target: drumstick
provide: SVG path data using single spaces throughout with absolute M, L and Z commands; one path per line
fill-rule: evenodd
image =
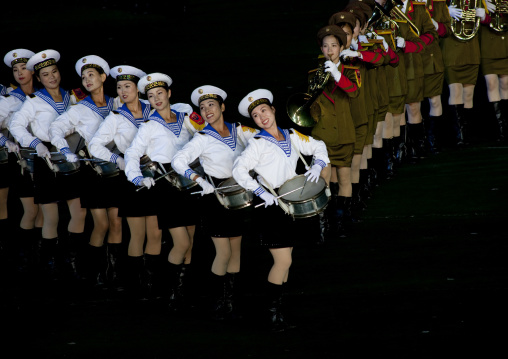
M 303 187 L 302 186 L 302 191 L 300 193 L 299 197 L 300 199 L 302 195 L 306 184 L 308 180 L 308 176 L 306 176 L 306 179 L 305 179 Z
M 155 182 L 163 178 L 164 178 L 169 175 L 173 173 L 171 172 L 164 172 L 166 173 L 162 173 L 160 177 L 159 177 L 155 179 L 154 178 L 154 182 Z M 142 186 L 139 188 L 135 190 L 138 191 L 146 187 L 146 186 L 142 185 L 144 186 Z M 161 173 L 161 172 L 162 171 L 158 170 L 159 173 Z
M 215 188 L 215 190 L 227 189 L 228 188 L 237 187 L 241 186 L 239 184 L 235 184 L 235 185 L 226 186 Z M 199 194 L 203 191 L 199 191 L 197 192 L 193 192 L 190 194 Z
M 299 187 L 283 194 L 276 197 L 274 198 L 278 199 L 289 194 L 294 192 L 298 190 L 303 188 L 305 186 L 300 186 L 302 187 Z M 267 202 L 262 202 L 264 203 L 261 203 L 255 206 L 255 208 L 261 207 L 260 206 L 265 204 Z

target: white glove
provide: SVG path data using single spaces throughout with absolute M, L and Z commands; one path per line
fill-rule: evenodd
M 359 55 L 360 55 L 358 51 L 348 50 L 350 49 L 345 49 L 340 53 L 340 57 L 345 58 L 350 58 L 359 57 Z
M 124 158 L 120 157 L 119 156 L 116 160 L 116 164 L 117 168 L 118 168 L 123 171 L 125 170 L 125 162 Z
M 364 35 L 359 35 L 358 38 L 359 42 L 362 43 L 368 43 L 368 40 L 366 36 Z
M 325 72 L 330 72 L 333 77 L 335 81 L 335 82 L 339 82 L 342 75 L 341 74 L 337 67 L 338 66 L 331 61 L 329 60 L 325 62 Z
M 484 21 L 486 16 L 486 13 L 484 8 L 478 8 L 474 9 L 476 10 L 476 16 L 479 17 L 480 17 L 481 21 Z
M 278 204 L 278 202 L 277 198 L 270 193 L 265 191 L 259 196 L 265 203 L 265 208 L 269 206 L 274 204 Z
M 202 195 L 213 193 L 215 189 L 214 188 L 209 182 L 201 177 L 198 177 L 196 180 L 197 183 L 202 187 L 203 191 L 201 191 L 201 195 L 204 196 Z
M 50 157 L 50 153 L 48 149 L 44 144 L 40 143 L 38 145 L 37 143 L 36 149 L 35 147 L 38 156 L 41 157 Z
M 398 49 L 399 48 L 405 48 L 405 39 L 399 36 L 397 38 L 396 36 L 396 41 Z
M 65 155 L 67 163 L 68 162 L 78 162 L 79 160 L 78 156 L 76 154 L 72 153 L 66 153 Z
M 309 181 L 317 183 L 319 179 L 322 168 L 320 165 L 316 164 L 312 166 L 311 169 L 306 172 L 305 175 Z
M 155 180 L 151 177 L 144 177 L 141 183 L 141 185 L 145 186 L 148 190 L 151 186 L 155 186 Z
M 456 20 L 461 20 L 462 18 L 462 9 L 456 7 L 458 6 L 455 5 L 453 5 L 448 7 L 450 15 L 450 16 Z
M 486 4 L 487 10 L 491 13 L 495 12 L 496 10 L 496 5 L 491 2 L 491 0 L 486 0 Z
M 383 44 L 385 51 L 388 51 L 388 44 L 383 36 L 376 34 L 375 33 L 376 38 L 382 40 L 383 42 Z
M 351 41 L 351 48 L 356 51 L 357 49 L 358 51 L 358 40 L 356 39 L 355 41 L 354 37 Z
M 13 142 L 8 140 L 7 140 L 5 144 L 5 147 L 7 147 L 9 153 L 18 152 L 19 152 L 19 146 Z
M 439 23 L 433 19 L 431 19 L 432 22 L 436 30 L 436 32 L 439 28 Z

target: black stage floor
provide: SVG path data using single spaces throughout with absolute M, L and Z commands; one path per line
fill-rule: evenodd
M 211 301 L 209 273 L 214 251 L 210 241 L 198 232 L 194 249 L 191 281 L 193 310 L 177 315 L 168 312 L 165 300 L 129 300 L 125 294 L 83 287 L 63 279 L 49 284 L 27 276 L 17 277 L 7 268 L 2 271 L 1 309 L 4 348 L 11 347 L 19 353 L 37 353 L 38 357 L 67 358 L 107 357 L 112 358 L 201 358 L 220 357 L 243 358 L 361 358 L 383 356 L 394 358 L 498 357 L 506 336 L 508 287 L 506 266 L 507 242 L 506 232 L 508 189 L 508 146 L 493 142 L 480 142 L 463 149 L 450 149 L 412 165 L 402 165 L 394 179 L 384 181 L 376 188 L 360 223 L 354 225 L 348 237 L 331 239 L 322 246 L 315 245 L 312 234 L 305 234 L 307 242 L 294 250 L 294 259 L 290 274 L 287 302 L 287 318 L 298 327 L 288 332 L 274 333 L 266 330 L 264 285 L 271 262 L 270 254 L 248 235 L 244 240 L 242 256 L 242 304 L 244 319 L 234 322 L 216 322 L 208 318 Z

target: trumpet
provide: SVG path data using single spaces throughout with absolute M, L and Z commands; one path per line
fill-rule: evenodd
M 313 127 L 316 123 L 316 122 L 311 115 L 310 111 L 310 107 L 321 93 L 321 91 L 325 86 L 329 80 L 331 73 L 325 71 L 324 61 L 318 68 L 309 85 L 309 93 L 297 93 L 290 96 L 287 101 L 286 106 L 287 113 L 291 120 L 291 121 L 300 126 L 305 127 Z M 325 60 L 329 60 L 326 57 Z

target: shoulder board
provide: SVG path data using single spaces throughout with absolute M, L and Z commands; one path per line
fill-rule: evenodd
M 190 120 L 198 125 L 204 125 L 205 122 L 200 115 L 199 116 L 196 112 L 192 112 L 189 116 Z
M 256 131 L 257 130 L 253 128 L 248 126 L 244 126 L 240 124 L 241 128 L 242 128 L 243 132 L 248 132 L 255 133 Z
M 78 102 L 82 100 L 88 96 L 79 88 L 77 88 L 72 90 L 71 91 L 71 95 L 74 95 Z
M 368 39 L 369 43 L 376 44 L 382 44 L 383 42 L 383 40 L 381 39 Z
M 343 65 L 344 68 L 346 69 L 350 69 L 359 70 L 360 67 L 358 66 L 347 65 Z
M 31 98 L 36 98 L 36 95 L 32 93 L 32 94 L 27 95 Z
M 427 2 L 414 2 L 413 0 L 413 5 L 424 5 L 425 7 L 426 3 Z
M 305 142 L 309 142 L 309 137 L 301 133 L 296 130 L 292 129 L 290 129 L 290 132 L 296 134 L 301 140 Z
M 373 43 L 360 43 L 362 47 L 370 47 L 374 45 Z
M 407 21 L 406 20 L 398 19 L 393 19 L 393 21 L 400 23 L 407 23 Z
M 391 35 L 392 33 L 392 31 L 388 30 L 376 30 L 376 33 L 380 35 Z

